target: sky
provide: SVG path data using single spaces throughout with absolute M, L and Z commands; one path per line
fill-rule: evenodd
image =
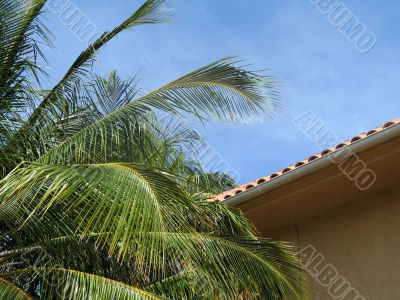
M 212 122 L 204 127 L 196 123 L 192 125 L 207 139 L 209 146 L 225 169 L 233 170 L 239 183 L 245 183 L 272 173 L 321 151 L 320 145 L 301 130 L 294 121 L 306 113 L 310 113 L 322 121 L 326 130 L 331 130 L 337 137 L 339 142 L 350 138 L 400 116 L 399 108 L 400 80 L 400 36 L 395 28 L 400 28 L 400 1 L 346 0 L 338 1 L 376 38 L 375 46 L 367 52 L 362 52 L 310 0 L 250 0 L 174 0 L 174 21 L 169 24 L 144 26 L 124 33 L 111 42 L 100 52 L 96 68 L 103 75 L 115 69 L 123 78 L 138 77 L 144 90 L 151 90 L 215 60 L 232 55 L 252 64 L 254 69 L 268 69 L 267 74 L 279 78 L 283 111 L 273 119 L 265 117 L 263 122 L 239 125 Z M 52 82 L 56 83 L 85 46 L 60 18 L 60 13 L 48 10 L 46 23 L 54 35 L 55 49 L 46 51 L 51 67 Z M 138 0 L 63 0 L 56 2 L 72 3 L 101 31 L 110 30 L 130 15 L 143 2 Z

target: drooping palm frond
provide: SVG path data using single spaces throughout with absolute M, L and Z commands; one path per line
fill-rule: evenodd
M 39 43 L 50 44 L 47 30 L 38 17 L 42 8 L 46 1 L 42 0 L 29 1 L 27 0 L 20 0 L 10 1 L 4 0 L 0 2 L 0 115 L 0 147 L 8 142 L 12 137 L 20 128 L 23 123 L 24 114 L 27 114 L 34 102 L 35 96 L 32 92 L 32 87 L 31 78 L 37 79 L 39 75 L 43 71 L 38 64 L 38 60 L 45 58 L 38 45 Z
M 200 298 L 211 299 L 237 299 L 240 294 L 244 292 L 251 299 L 298 299 L 304 288 L 303 284 L 307 281 L 303 278 L 301 269 L 290 247 L 281 243 L 247 237 L 243 238 L 238 237 L 233 240 L 224 237 L 197 233 L 153 233 L 160 235 L 168 244 L 172 248 L 176 250 L 175 255 L 181 258 L 184 266 L 182 272 L 150 285 L 147 289 L 162 295 L 173 294 L 175 299 L 190 299 L 194 292 Z M 228 272 L 218 273 L 221 268 L 228 270 Z M 200 289 L 198 284 L 203 284 L 208 283 Z M 298 285 L 293 285 L 294 281 Z M 199 295 L 199 291 L 204 294 Z M 291 264 L 287 261 L 294 262 Z
M 41 267 L 37 268 L 31 268 L 14 273 L 24 275 L 31 273 L 40 277 L 41 297 L 45 299 L 108 299 L 150 300 L 162 300 L 167 298 L 158 296 L 142 289 L 103 277 L 79 271 L 60 268 Z
M 134 232 L 147 230 L 156 232 L 165 230 L 190 232 L 194 230 L 216 230 L 218 222 L 222 225 L 225 218 L 231 228 L 220 229 L 220 234 L 238 233 L 239 230 L 250 234 L 248 223 L 244 223 L 242 217 L 237 217 L 227 208 L 212 207 L 207 203 L 193 200 L 189 194 L 177 185 L 172 174 L 157 171 L 135 164 L 111 163 L 108 164 L 60 166 L 56 165 L 28 164 L 12 173 L 0 182 L 0 219 L 8 223 L 8 228 L 17 230 L 24 224 L 28 222 L 31 226 L 24 226 L 31 236 L 37 240 L 70 233 L 80 230 L 82 234 L 100 233 L 99 244 L 106 243 L 111 252 L 122 256 L 129 255 L 129 242 Z M 45 213 L 46 221 L 40 222 L 41 215 Z M 51 231 L 47 230 L 52 223 L 56 227 Z M 113 232 L 110 236 L 103 234 Z M 58 219 L 58 224 L 53 223 Z
M 147 284 L 148 280 L 144 273 L 142 273 L 132 264 L 121 263 L 115 256 L 109 256 L 107 249 L 96 247 L 96 237 L 99 235 L 94 233 L 89 236 L 74 234 L 56 237 L 35 240 L 35 244 L 29 245 L 29 241 L 24 241 L 27 246 L 15 247 L 7 251 L 2 251 L 0 255 L 0 267 L 2 275 L 20 271 L 29 268 L 61 268 L 84 271 L 96 275 L 137 286 L 143 286 Z M 25 290 L 35 290 L 40 289 L 40 283 L 34 279 L 35 275 L 31 273 L 31 276 L 25 276 L 24 280 L 20 278 L 9 279 L 14 283 L 24 287 Z M 23 231 L 12 233 L 12 238 L 16 240 L 21 236 Z
M 174 182 L 163 175 L 139 166 L 115 164 L 91 166 L 75 166 L 69 167 L 32 164 L 25 167 L 5 179 L 6 183 L 0 191 L 1 219 L 27 233 L 34 239 L 47 239 L 56 232 L 49 233 L 46 224 L 53 222 L 58 217 L 58 227 L 66 227 L 65 232 L 73 231 L 87 238 L 95 236 L 95 244 L 122 262 L 132 263 L 132 269 L 146 276 L 151 284 L 168 276 L 194 269 L 202 277 L 215 280 L 215 288 L 222 289 L 222 293 L 230 297 L 244 290 L 250 295 L 262 294 L 264 299 L 275 299 L 281 294 L 290 298 L 297 297 L 301 286 L 293 286 L 293 282 L 297 282 L 301 273 L 298 262 L 285 245 L 257 239 L 248 232 L 244 236 L 238 235 L 241 226 L 245 225 L 238 216 L 224 214 L 225 220 L 219 220 L 230 226 L 230 230 L 222 231 L 216 236 L 216 227 L 207 216 L 211 206 L 203 206 L 177 187 Z M 134 282 L 143 286 L 144 282 Z M 230 233 L 237 234 L 229 237 Z M 222 269 L 226 270 L 218 275 Z
M 84 234 L 95 232 L 102 234 L 112 232 L 112 235 L 100 235 L 97 243 L 102 244 L 106 243 L 111 254 L 117 253 L 122 257 L 133 255 L 130 251 L 132 236 L 136 231 L 190 230 L 187 224 L 187 218 L 200 219 L 194 203 L 169 179 L 163 175 L 137 165 L 117 164 L 107 164 L 72 166 L 43 165 L 31 164 L 17 171 L 5 180 L 0 192 L 1 218 L 7 222 L 22 225 L 31 217 L 35 217 L 36 212 L 41 213 L 48 211 L 48 219 L 53 220 L 59 218 L 59 227 L 68 226 L 65 232 L 79 230 Z M 42 231 L 48 232 L 41 222 L 33 219 L 30 225 L 31 235 L 43 235 Z M 158 242 L 147 238 L 136 242 L 144 244 L 153 244 Z M 70 219 L 73 215 L 79 227 L 70 228 Z M 192 212 L 192 216 L 181 214 L 185 208 Z M 144 253 L 135 252 L 136 258 L 146 254 L 143 248 Z M 64 214 L 64 218 L 59 217 Z
M 78 132 L 84 127 L 91 125 L 92 123 L 126 104 L 134 99 L 135 95 L 139 93 L 135 79 L 123 80 L 113 71 L 105 78 L 96 75 L 88 82 L 83 82 L 75 85 L 73 91 L 65 101 L 70 103 L 70 110 L 65 117 L 60 119 L 45 129 L 48 138 L 52 143 L 48 142 L 48 148 L 51 149 L 51 144 L 56 145 L 70 136 Z
M 150 113 L 146 118 L 147 123 L 142 125 L 150 132 L 151 145 L 153 143 L 153 152 L 151 148 L 146 156 L 146 164 L 173 174 L 179 175 L 186 180 L 188 176 L 194 173 L 203 171 L 196 158 L 200 149 L 207 147 L 203 138 L 185 122 L 171 115 L 164 116 L 160 118 L 155 115 Z
M 12 163 L 12 156 L 16 160 L 36 158 L 45 152 L 52 137 L 52 131 L 48 129 L 63 120 L 67 119 L 72 115 L 76 114 L 75 108 L 81 109 L 81 104 L 71 102 L 73 96 L 82 79 L 88 75 L 92 67 L 93 60 L 98 50 L 121 32 L 140 25 L 161 23 L 169 20 L 170 16 L 167 0 L 147 0 L 136 12 L 118 26 L 111 31 L 104 33 L 85 50 L 78 57 L 68 70 L 64 76 L 54 88 L 42 99 L 40 103 L 25 122 L 22 128 L 12 136 L 8 144 L 3 147 L 2 152 L 9 157 L 9 164 Z
M 147 105 L 168 111 L 174 112 L 182 110 L 203 120 L 211 118 L 218 120 L 238 122 L 243 121 L 248 122 L 252 120 L 259 120 L 261 114 L 266 114 L 274 115 L 280 108 L 277 98 L 278 94 L 274 89 L 276 82 L 272 77 L 261 75 L 257 72 L 248 71 L 237 65 L 241 62 L 232 57 L 228 57 L 209 64 L 182 77 L 144 96 L 140 101 Z M 176 109 L 171 111 L 171 107 L 166 105 L 167 101 L 171 105 Z
M 103 34 L 81 53 L 58 84 L 47 91 L 32 88 L 39 72 L 38 57 L 43 56 L 36 39 L 47 40 L 47 32 L 38 19 L 45 1 L 37 0 L 0 1 L 1 15 L 0 83 L 1 100 L 0 105 L 0 291 L 0 298 L 87 299 L 300 299 L 305 280 L 297 258 L 287 244 L 257 238 L 255 227 L 239 212 L 222 204 L 206 201 L 211 193 L 217 193 L 236 184 L 233 179 L 217 170 L 205 170 L 197 155 L 206 145 L 201 137 L 179 118 L 188 116 L 205 122 L 214 119 L 239 123 L 274 114 L 279 108 L 274 79 L 248 70 L 233 58 L 219 60 L 186 75 L 144 95 L 140 94 L 135 79 L 123 80 L 113 71 L 107 78 L 91 75 L 93 61 L 98 50 L 121 32 L 139 25 L 161 23 L 169 18 L 167 0 L 148 0 L 125 21 L 111 31 Z
M 32 1 L 24 0 L 18 0 L 12 1 L 2 0 L 0 3 L 1 25 L 1 41 L 0 56 L 2 60 L 2 65 L 0 66 L 0 70 L 3 80 L 11 79 L 5 75 L 11 75 L 11 70 L 21 63 L 28 63 L 27 58 L 35 58 L 35 54 L 41 54 L 36 43 L 36 40 L 29 36 L 34 33 L 47 40 L 46 30 L 37 26 L 39 21 L 37 18 L 41 10 L 45 4 L 47 0 L 36 0 Z M 31 52 L 31 57 L 27 57 L 25 56 Z
M 216 172 L 207 172 L 202 169 L 198 170 L 194 169 L 190 169 L 187 176 L 186 180 L 187 184 L 187 189 L 195 193 L 200 193 L 203 191 L 208 191 L 208 193 L 215 195 L 227 190 L 234 188 L 237 184 L 235 180 L 229 175 L 218 171 Z
M 0 299 L 6 299 L 25 300 L 29 300 L 34 299 L 31 297 L 24 291 L 17 286 L 10 282 L 0 277 Z
M 103 153 L 101 162 L 109 162 L 115 147 L 110 146 L 124 140 L 131 140 L 130 134 L 134 131 L 139 132 L 145 132 L 142 122 L 136 120 L 149 110 L 159 109 L 169 113 L 179 114 L 187 113 L 194 117 L 202 119 L 213 117 L 223 120 L 236 121 L 240 119 L 247 120 L 251 117 L 255 118 L 264 111 L 275 112 L 277 105 L 274 100 L 265 97 L 265 87 L 272 83 L 268 79 L 246 71 L 236 66 L 234 61 L 230 59 L 223 59 L 182 77 L 119 108 L 80 131 L 75 135 L 70 137 L 52 149 L 45 155 L 40 158 L 40 162 L 51 163 L 62 163 L 66 158 L 70 162 L 79 163 L 94 162 L 95 153 Z M 272 108 L 265 107 L 265 103 L 270 103 Z
M 81 75 L 87 74 L 92 64 L 92 60 L 98 51 L 108 42 L 120 33 L 136 26 L 147 24 L 155 24 L 165 22 L 169 20 L 168 0 L 147 0 L 140 8 L 127 19 L 111 31 L 104 33 L 85 50 L 78 57 L 60 81 L 43 100 L 27 121 L 26 127 L 32 130 L 35 125 L 35 122 L 39 121 L 43 122 L 49 117 L 48 115 L 53 110 L 62 109 L 62 103 L 57 103 L 59 100 L 58 95 L 72 92 L 76 83 L 81 79 Z

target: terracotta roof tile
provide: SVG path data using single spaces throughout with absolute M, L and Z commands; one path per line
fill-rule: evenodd
M 338 144 L 330 149 L 326 149 L 319 153 L 311 156 L 304 160 L 296 163 L 291 166 L 285 168 L 268 176 L 262 177 L 255 180 L 251 182 L 245 184 L 226 191 L 210 199 L 210 201 L 216 201 L 218 202 L 226 200 L 233 196 L 237 195 L 253 188 L 255 188 L 259 185 L 272 180 L 298 168 L 310 163 L 328 154 L 338 150 L 351 144 L 364 139 L 372 135 L 380 132 L 389 127 L 400 123 L 400 118 L 387 122 L 383 125 L 356 136 L 351 139 Z

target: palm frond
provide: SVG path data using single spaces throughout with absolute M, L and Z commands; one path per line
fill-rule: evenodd
M 7 143 L 22 125 L 24 116 L 29 113 L 30 109 L 34 105 L 35 96 L 32 92 L 32 79 L 37 81 L 39 73 L 43 73 L 43 69 L 38 65 L 38 59 L 47 60 L 40 49 L 39 44 L 44 44 L 51 45 L 47 29 L 38 18 L 46 0 L 17 0 L 13 1 L 1 0 L 0 5 L 0 98 L 0 147 Z
M 46 0 L 0 0 L 0 272 L 0 298 L 37 299 L 299 299 L 306 295 L 304 287 L 307 282 L 298 258 L 288 244 L 257 238 L 256 230 L 240 211 L 208 200 L 210 193 L 217 193 L 236 184 L 232 178 L 216 170 L 205 170 L 198 156 L 206 145 L 201 136 L 180 118 L 189 116 L 204 123 L 213 120 L 246 123 L 266 115 L 273 116 L 281 108 L 274 78 L 248 68 L 232 57 L 216 61 L 146 94 L 140 93 L 135 78 L 123 81 L 115 71 L 104 77 L 90 75 L 97 52 L 119 33 L 140 25 L 166 22 L 170 17 L 167 0 L 148 0 L 126 20 L 109 32 L 105 32 L 78 56 L 61 80 L 51 90 L 43 91 L 40 86 L 41 73 L 40 60 L 45 60 L 39 41 L 49 42 L 49 33 L 39 17 Z
M 278 104 L 274 97 L 275 92 L 273 90 L 274 83 L 270 79 L 262 77 L 235 66 L 235 62 L 230 59 L 223 59 L 182 77 L 119 108 L 80 131 L 55 147 L 39 160 L 45 163 L 64 163 L 66 158 L 69 162 L 80 163 L 93 162 L 93 158 L 99 153 L 104 153 L 102 162 L 112 161 L 112 154 L 103 152 L 116 149 L 111 145 L 116 145 L 121 141 L 129 141 L 133 139 L 129 134 L 133 132 L 145 132 L 143 124 L 147 122 L 143 119 L 138 123 L 139 118 L 147 111 L 157 109 L 176 114 L 188 113 L 203 120 L 212 117 L 230 121 L 247 120 L 258 117 L 264 111 L 276 111 Z M 265 93 L 272 93 L 271 97 L 266 97 Z
M 74 62 L 63 77 L 56 85 L 42 100 L 26 121 L 23 126 L 10 140 L 3 151 L 9 158 L 9 165 L 13 160 L 30 159 L 40 156 L 48 147 L 48 143 L 52 141 L 48 131 L 49 127 L 54 126 L 60 121 L 68 118 L 76 113 L 71 107 L 77 106 L 79 109 L 82 106 L 71 103 L 71 98 L 82 80 L 87 77 L 88 73 L 91 69 L 95 55 L 104 45 L 120 33 L 139 25 L 160 23 L 168 20 L 170 16 L 167 0 L 147 0 L 140 8 L 127 19 L 111 31 L 104 33 L 83 51 Z
M 124 80 L 117 75 L 116 71 L 113 71 L 105 78 L 98 76 L 94 76 L 94 79 L 85 86 L 87 97 L 89 98 L 91 107 L 95 108 L 98 115 L 102 117 L 131 102 L 140 91 L 134 77 L 127 80 Z
M 108 42 L 120 33 L 136 26 L 147 24 L 153 24 L 165 22 L 169 19 L 170 16 L 168 12 L 168 1 L 164 0 L 147 0 L 140 8 L 127 19 L 111 31 L 104 33 L 85 50 L 78 57 L 68 70 L 64 76 L 60 81 L 43 100 L 27 121 L 26 126 L 31 129 L 30 126 L 34 125 L 36 121 L 46 119 L 49 117 L 45 115 L 51 112 L 51 110 L 57 110 L 59 98 L 55 96 L 71 92 L 73 90 L 74 86 L 81 78 L 80 76 L 87 73 L 92 64 L 92 60 L 99 49 L 103 47 Z
M 187 186 L 188 190 L 194 193 L 208 192 L 209 193 L 215 195 L 227 190 L 234 188 L 237 184 L 234 179 L 227 174 L 218 171 L 216 172 L 207 172 L 202 169 L 195 169 L 186 177 Z
M 13 273 L 18 275 L 33 274 L 40 278 L 41 294 L 41 298 L 46 299 L 108 299 L 147 300 L 159 300 L 166 299 L 139 288 L 103 277 L 75 270 L 60 268 L 41 267 L 39 268 L 31 268 Z
M 121 79 L 114 70 L 105 78 L 96 75 L 88 82 L 75 85 L 73 92 L 69 95 L 69 99 L 64 99 L 65 103 L 71 103 L 65 107 L 63 114 L 64 117 L 60 118 L 54 123 L 42 130 L 47 134 L 41 138 L 48 140 L 47 145 L 50 148 L 81 130 L 81 129 L 90 125 L 101 118 L 131 101 L 139 91 L 134 77 L 128 80 Z
M 238 66 L 239 61 L 232 57 L 228 57 L 214 62 L 188 74 L 142 97 L 139 101 L 151 107 L 175 113 L 182 111 L 189 113 L 193 116 L 203 120 L 210 118 L 220 120 L 237 122 L 242 121 L 248 122 L 252 120 L 260 118 L 261 114 L 268 112 L 271 116 L 279 110 L 279 106 L 278 95 L 275 89 L 277 83 L 272 77 L 262 76 L 256 72 L 246 71 L 245 68 Z
M 51 234 L 62 235 L 62 230 L 67 233 L 71 231 L 90 235 L 93 231 L 100 234 L 113 233 L 109 235 L 100 235 L 98 239 L 98 246 L 108 246 L 110 254 L 118 253 L 121 258 L 126 256 L 129 258 L 135 255 L 135 259 L 149 255 L 147 251 L 132 253 L 132 242 L 134 231 L 154 231 L 177 230 L 189 231 L 194 230 L 188 222 L 188 218 L 199 219 L 200 215 L 195 203 L 170 179 L 161 173 L 137 165 L 119 164 L 113 164 L 78 166 L 66 166 L 29 164 L 28 166 L 17 171 L 2 182 L 0 189 L 0 218 L 18 228 L 26 223 L 26 227 L 31 237 L 42 237 Z M 45 224 L 51 223 L 58 219 L 58 231 L 50 233 Z M 136 241 L 145 245 L 152 245 L 159 242 L 156 240 L 144 238 Z M 192 215 L 183 214 L 184 209 L 190 210 Z
M 29 300 L 34 299 L 31 297 L 24 291 L 17 286 L 10 282 L 0 277 L 0 299 L 6 299 L 25 300 Z
M 135 165 L 112 164 L 74 167 L 40 165 L 32 164 L 6 178 L 0 190 L 1 219 L 18 226 L 20 231 L 28 228 L 31 237 L 38 238 L 48 235 L 46 225 L 58 218 L 58 227 L 68 226 L 70 230 L 88 237 L 96 233 L 96 245 L 101 248 L 106 248 L 109 254 L 118 257 L 120 261 L 132 261 L 137 271 L 151 277 L 155 274 L 161 279 L 172 273 L 176 274 L 188 267 L 196 269 L 203 277 L 215 280 L 219 288 L 224 287 L 223 293 L 232 296 L 244 290 L 251 295 L 262 294 L 267 299 L 277 299 L 279 295 L 295 299 L 302 287 L 298 279 L 303 277 L 298 261 L 287 246 L 269 241 L 257 239 L 253 236 L 215 236 L 217 226 L 208 219 L 205 210 L 175 185 L 168 177 Z M 220 227 L 222 234 L 229 234 L 226 228 Z M 240 216 L 230 216 L 230 221 L 235 221 L 235 217 L 240 221 Z M 75 224 L 68 221 L 73 217 Z M 237 224 L 230 228 L 240 228 Z M 230 215 L 222 213 L 226 218 Z
M 233 239 L 206 234 L 194 233 L 163 233 L 151 233 L 159 236 L 168 245 L 168 249 L 174 253 L 174 257 L 182 260 L 183 272 L 187 269 L 196 271 L 196 278 L 203 278 L 210 282 L 207 291 L 224 296 L 228 299 L 233 299 L 244 291 L 250 298 L 269 299 L 298 299 L 304 290 L 305 276 L 300 266 L 299 261 L 293 254 L 291 247 L 282 243 L 261 239 L 238 237 Z M 165 291 L 187 293 L 178 280 L 175 290 L 168 281 Z M 157 283 L 158 291 L 162 290 L 163 283 Z M 219 273 L 223 268 L 227 272 Z M 153 284 L 150 289 L 154 288 Z

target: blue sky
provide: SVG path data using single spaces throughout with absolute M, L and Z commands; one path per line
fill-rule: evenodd
M 325 122 L 325 127 L 331 129 L 340 140 L 345 140 L 395 118 L 399 117 L 400 71 L 400 36 L 395 28 L 400 28 L 400 1 L 345 0 L 341 1 L 376 37 L 376 46 L 363 54 L 308 0 L 287 0 L 283 1 L 261 0 L 244 1 L 238 0 L 175 0 L 175 20 L 172 24 L 143 27 L 123 34 L 101 51 L 96 68 L 104 75 L 115 68 L 122 77 L 127 78 L 137 74 L 144 88 L 150 90 L 192 70 L 222 57 L 237 55 L 261 69 L 271 69 L 270 74 L 278 77 L 282 84 L 281 91 L 285 110 L 273 120 L 266 117 L 264 122 L 237 126 L 218 123 L 209 124 L 206 128 L 196 126 L 214 149 L 240 176 L 240 184 L 269 174 L 320 151 L 318 145 L 312 141 L 293 124 L 293 120 L 306 112 L 311 111 Z M 92 0 L 76 1 L 76 5 L 100 30 L 108 30 L 130 15 L 141 2 L 132 0 Z M 51 73 L 55 82 L 84 47 L 77 37 L 58 19 L 57 15 L 48 13 L 48 25 L 55 36 L 56 50 L 48 53 L 52 69 Z

